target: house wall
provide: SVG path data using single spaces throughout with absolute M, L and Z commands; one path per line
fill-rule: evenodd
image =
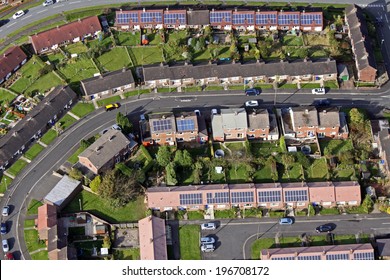
M 225 140 L 245 140 L 246 136 L 246 130 L 244 129 L 224 129 Z
M 362 68 L 359 72 L 358 70 L 358 76 L 360 81 L 367 82 L 375 82 L 376 78 L 376 69 L 375 69 L 371 67 L 367 67 L 363 69 Z
M 253 129 L 255 130 L 248 129 L 247 132 L 248 139 L 252 139 L 267 140 L 269 136 L 269 128 L 265 128 L 264 130 L 262 129 Z M 254 136 L 249 136 L 252 135 Z
M 176 139 L 183 139 L 179 142 L 193 142 L 197 141 L 198 135 L 199 135 L 197 131 L 193 131 L 193 133 L 186 131 L 188 132 L 176 132 L 175 135 Z M 178 140 L 177 140 L 178 142 L 180 141 Z
M 316 134 L 317 128 L 319 127 L 315 126 L 313 127 L 301 127 L 296 128 L 295 133 L 296 131 L 296 137 L 299 138 L 303 138 L 314 137 Z M 310 132 L 312 132 L 313 136 L 308 136 L 309 131 Z
M 156 144 L 159 145 L 166 145 L 171 143 L 169 142 L 174 142 L 176 137 L 175 138 L 175 133 L 169 133 L 171 134 L 163 133 L 153 133 L 152 132 L 151 137 Z
M 80 164 L 81 164 L 86 167 L 90 170 L 95 174 L 98 174 L 98 169 L 93 165 L 92 164 L 88 158 L 83 157 L 79 157 L 79 160 Z

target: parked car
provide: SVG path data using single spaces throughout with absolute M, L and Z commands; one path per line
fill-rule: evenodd
M 312 89 L 312 94 L 320 95 L 324 95 L 326 92 L 325 93 L 325 88 L 321 87 L 323 88 L 318 88 Z
M 201 237 L 200 240 L 201 244 L 213 244 L 215 243 L 215 239 L 212 237 Z
M 245 94 L 248 96 L 256 96 L 260 94 L 260 91 L 259 90 L 255 88 L 253 88 L 245 90 Z
M 201 116 L 201 114 L 200 110 L 194 110 L 194 112 L 196 115 L 197 116 Z
M 248 107 L 255 107 L 259 105 L 258 101 L 254 100 L 250 100 L 250 101 L 245 102 L 245 106 Z
M 107 128 L 98 133 L 101 135 L 103 135 L 108 132 L 109 129 Z
M 46 0 L 43 2 L 43 6 L 48 6 L 54 4 L 54 1 L 52 0 Z
M 316 231 L 317 233 L 328 232 L 332 231 L 333 229 L 334 228 L 330 225 L 322 225 L 318 227 L 317 226 Z
M 202 244 L 201 247 L 201 251 L 204 252 L 213 252 L 215 248 L 213 244 Z
M 1 229 L 0 232 L 1 230 L 1 235 L 3 235 L 7 233 L 6 223 L 2 222 L 1 225 Z
M 293 219 L 287 217 L 283 217 L 285 218 L 281 218 L 279 221 L 279 224 L 282 225 L 289 225 L 293 224 Z
M 111 128 L 115 130 L 121 130 L 121 128 L 118 124 L 114 124 L 114 126 L 113 124 Z
M 120 107 L 120 103 L 115 103 L 107 105 L 106 104 L 105 109 L 106 111 L 110 111 L 116 109 Z
M 9 247 L 7 239 L 3 239 L 5 240 L 2 240 L 2 246 L 4 253 L 7 253 L 9 251 Z
M 201 224 L 201 230 L 215 230 L 216 228 L 216 224 L 214 223 L 203 223 L 205 224 Z
M 14 258 L 13 253 L 9 252 L 6 254 L 5 255 L 5 260 L 14 260 Z
M 12 15 L 13 19 L 16 19 L 24 15 L 26 13 L 22 10 L 17 11 L 13 16 Z
M 211 115 L 215 115 L 219 113 L 218 112 L 217 109 L 212 109 L 211 111 Z
M 2 210 L 2 216 L 8 216 L 10 211 L 10 207 L 7 205 L 8 206 L 4 206 Z
M 315 106 L 329 106 L 331 103 L 332 102 L 328 99 L 318 99 L 320 100 L 315 100 L 314 103 Z

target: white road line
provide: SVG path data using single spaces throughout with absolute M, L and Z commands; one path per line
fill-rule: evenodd
M 381 223 L 384 224 L 390 224 L 390 223 Z
M 21 19 L 22 21 L 32 16 L 33 15 L 29 15 L 29 16 L 24 17 Z
M 373 230 L 386 230 L 390 231 L 390 228 L 370 228 Z
M 39 11 L 36 13 L 38 14 L 48 11 L 48 9 L 43 10 Z
M 63 4 L 59 5 L 57 5 L 52 8 L 57 8 L 62 7 L 65 5 Z
M 17 23 L 15 22 L 13 23 L 12 23 L 8 25 L 7 24 L 7 28 L 12 26 Z
M 77 1 L 73 2 L 68 3 L 70 4 L 74 4 L 82 2 L 80 1 Z
M 0 33 L 4 30 L 0 29 Z

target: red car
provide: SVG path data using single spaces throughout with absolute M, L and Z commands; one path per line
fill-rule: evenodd
M 5 256 L 5 260 L 14 260 L 14 258 L 13 253 L 7 253 Z

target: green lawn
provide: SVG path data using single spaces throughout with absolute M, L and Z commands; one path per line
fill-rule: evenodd
M 209 61 L 211 58 L 211 53 L 209 48 L 204 49 L 206 50 L 199 51 L 195 53 L 194 52 L 193 59 L 193 60 L 198 61 Z
M 101 40 L 97 39 L 86 42 L 88 43 L 86 44 L 89 49 L 91 49 L 95 47 L 102 46 L 105 48 L 110 48 L 113 44 L 112 40 L 110 36 L 107 36 Z
M 310 89 L 319 88 L 320 86 L 320 84 L 318 83 L 305 83 L 307 84 L 303 84 L 299 85 L 301 86 L 301 89 Z
M 21 76 L 14 84 L 9 88 L 18 93 L 22 93 L 25 91 L 40 77 L 39 72 L 44 66 L 44 65 L 37 56 L 33 56 L 26 64 L 22 66 L 23 67 L 17 71 L 21 74 Z
M 117 96 L 113 96 L 105 99 L 98 100 L 97 103 L 100 107 L 105 106 L 109 104 L 117 102 L 121 100 L 120 96 L 116 95 Z
M 274 142 L 270 142 L 258 143 L 250 143 L 251 149 L 252 152 L 254 156 L 258 156 L 269 157 L 273 152 L 279 153 L 281 152 L 278 141 Z
M 64 84 L 60 78 L 52 72 L 42 76 L 29 86 L 24 92 L 24 93 L 37 92 L 43 93 L 49 91 L 50 89 L 59 85 L 63 85 Z
M 187 213 L 188 215 L 188 219 L 191 220 L 200 220 L 204 219 L 204 216 L 202 212 L 198 211 L 189 211 Z
M 281 173 L 282 169 L 281 168 L 277 171 L 279 171 L 279 176 L 281 176 L 283 182 L 284 181 L 288 182 L 291 181 L 300 181 L 303 179 L 302 176 L 302 171 L 301 166 L 300 164 L 296 162 L 297 163 L 292 164 L 288 172 L 287 172 L 285 168 L 283 173 Z
M 66 77 L 68 81 L 66 82 L 77 82 L 81 80 L 89 78 L 94 76 L 94 74 L 99 73 L 99 71 L 95 66 L 91 59 L 89 59 L 84 55 L 80 55 L 79 57 L 70 59 L 68 63 L 64 66 L 59 69 L 60 72 Z
M 38 213 L 38 208 L 43 205 L 43 203 L 35 199 L 32 199 L 29 204 L 28 207 L 27 211 L 27 215 L 37 215 Z
M 353 147 L 352 142 L 349 138 L 348 140 L 320 140 L 319 142 L 321 150 L 322 155 L 328 155 L 328 154 L 337 156 L 340 152 L 343 152 L 353 150 Z
M 57 64 L 64 59 L 65 59 L 65 56 L 60 52 L 56 52 L 58 53 L 53 53 L 46 55 L 41 56 L 41 59 L 46 62 L 47 61 L 55 65 Z
M 30 255 L 33 261 L 34 260 L 49 260 L 48 253 L 48 251 L 47 250 L 44 250 L 40 251 L 36 253 Z
M 97 195 L 84 190 L 76 196 L 73 201 L 71 201 L 63 211 L 66 213 L 71 213 L 80 211 L 79 204 L 79 198 L 82 202 L 82 210 L 88 211 L 97 216 L 101 218 L 106 220 L 111 223 L 138 221 L 146 216 L 146 208 L 144 202 L 144 196 L 139 196 L 135 201 L 128 203 L 125 207 L 119 208 L 114 208 L 110 206 L 108 202 Z
M 127 68 L 127 67 L 131 66 L 131 62 L 127 53 L 127 51 L 125 47 L 116 47 L 109 51 L 104 53 L 103 55 L 97 58 L 101 65 L 105 70 L 112 71 L 118 70 L 123 68 L 123 67 Z
M 136 90 L 123 93 L 125 94 L 123 95 L 127 98 L 131 96 L 135 96 L 139 94 L 143 94 L 150 93 L 150 90 L 148 89 L 142 89 L 140 90 Z
M 14 176 L 17 176 L 28 163 L 25 160 L 19 159 L 8 169 L 7 170 L 8 173 Z
M 201 256 L 199 244 L 200 233 L 200 229 L 199 225 L 184 225 L 179 228 L 180 250 L 180 259 L 183 260 L 200 260 Z
M 297 36 L 291 35 L 287 35 L 285 36 L 284 36 L 282 41 L 284 46 L 303 46 L 303 42 L 302 38 Z
M 347 181 L 351 180 L 351 175 L 352 177 L 355 173 L 354 168 L 352 167 L 347 168 L 345 167 L 338 167 L 340 168 L 336 168 L 336 173 L 334 177 L 333 175 L 333 179 L 336 181 Z
M 64 47 L 65 51 L 71 54 L 80 54 L 88 51 L 88 49 L 83 43 L 79 42 L 72 44 L 67 45 L 69 46 Z
M 38 233 L 39 232 L 35 229 L 31 229 L 29 230 L 25 230 L 24 233 L 25 243 L 29 252 L 31 252 L 41 248 L 46 248 L 46 245 L 44 240 L 39 240 Z
M 94 111 L 94 105 L 91 103 L 83 103 L 79 102 L 74 106 L 73 107 L 71 110 L 72 113 L 81 118 L 90 113 Z
M 2 88 L 0 88 L 0 105 L 5 101 L 11 102 L 15 97 L 16 99 L 16 95 Z
M 24 156 L 28 159 L 33 160 L 43 149 L 44 151 L 44 147 L 37 143 L 36 143 L 28 150 L 27 151 Z
M 126 46 L 137 46 L 141 44 L 141 36 L 140 32 L 134 32 L 134 35 L 133 32 L 120 32 L 120 31 L 115 34 L 115 35 L 118 39 L 119 45 Z
M 68 114 L 66 114 L 66 115 L 62 117 L 59 121 L 60 125 L 61 123 L 61 128 L 64 130 L 77 121 L 77 120 Z
M 224 90 L 224 87 L 223 86 L 213 85 L 209 85 L 204 89 L 207 91 L 219 91 Z
M 57 136 L 57 132 L 52 129 L 50 129 L 41 137 L 40 141 L 47 145 L 49 145 Z
M 79 147 L 73 155 L 72 153 L 72 156 L 68 159 L 68 163 L 69 162 L 73 164 L 76 164 L 78 161 L 78 155 L 83 152 L 86 148 L 82 147 Z
M 328 172 L 327 163 L 325 158 L 320 158 L 322 159 L 316 159 L 312 160 L 312 163 L 310 167 L 306 170 L 307 178 L 310 181 L 326 181 Z
M 267 166 L 267 165 L 262 168 L 256 171 L 254 175 L 254 181 L 259 183 L 272 182 L 271 175 L 271 170 L 270 166 Z
M 157 47 L 148 47 L 144 46 L 146 47 L 128 47 L 130 52 L 132 52 L 135 58 L 135 62 L 133 60 L 134 66 L 138 66 L 152 64 L 158 63 L 162 62 L 163 58 L 162 57 L 162 51 Z
M 1 175 L 0 186 L 0 193 L 4 194 L 7 188 L 12 182 L 13 180 L 9 177 L 3 174 Z
M 162 44 L 164 43 L 161 36 L 158 32 L 154 33 L 149 33 L 145 34 L 147 37 L 149 41 L 149 44 L 152 45 L 157 45 Z
M 227 176 L 229 183 L 244 183 L 248 182 L 247 174 L 245 165 L 241 164 L 238 164 L 237 166 L 237 170 L 233 165 L 231 168 L 230 167 L 227 173 Z
M 140 249 L 138 248 L 131 248 L 129 249 L 117 249 L 113 250 L 114 258 L 116 260 L 139 260 L 140 258 Z
M 28 219 L 24 221 L 24 226 L 25 228 L 34 227 L 35 225 L 35 220 L 33 219 Z

